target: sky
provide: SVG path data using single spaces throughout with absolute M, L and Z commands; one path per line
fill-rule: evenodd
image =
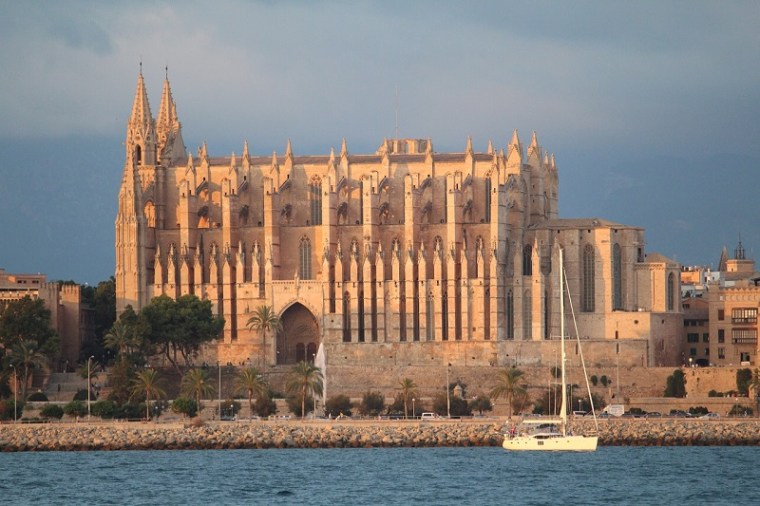
M 463 151 L 469 135 L 476 150 L 505 147 L 516 128 L 525 146 L 535 130 L 541 147 L 556 155 L 560 179 L 560 217 L 599 217 L 646 229 L 647 247 L 687 265 L 715 265 L 724 246 L 731 252 L 740 238 L 751 257 L 760 246 L 760 202 L 754 190 L 760 183 L 760 3 L 753 1 L 527 1 L 284 1 L 146 2 L 0 1 L 0 268 L 95 284 L 114 272 L 114 219 L 124 159 L 124 138 L 141 64 L 155 117 L 164 78 L 168 73 L 187 149 L 193 153 L 206 141 L 212 157 L 240 153 L 246 139 L 253 154 L 282 153 L 289 138 L 295 155 L 326 154 L 346 137 L 349 153 L 373 153 L 385 137 L 431 138 L 435 151 Z

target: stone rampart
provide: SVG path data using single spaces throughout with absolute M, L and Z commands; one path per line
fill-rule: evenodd
M 336 448 L 385 447 L 434 447 L 500 446 L 505 427 L 502 419 L 461 421 L 318 421 L 238 422 L 207 424 L 199 426 L 176 424 L 140 424 L 118 423 L 93 425 L 79 424 L 0 425 L 0 452 L 163 449 Z M 654 421 L 641 419 L 627 420 L 601 420 L 599 426 L 600 446 L 760 445 L 760 420 L 697 420 L 671 419 Z M 594 431 L 593 420 L 583 420 L 575 424 L 576 432 Z

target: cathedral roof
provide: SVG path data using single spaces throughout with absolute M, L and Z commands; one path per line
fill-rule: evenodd
M 653 252 L 647 254 L 645 259 L 645 263 L 678 263 L 674 260 L 669 258 L 659 253 Z
M 569 218 L 567 219 L 557 218 L 544 221 L 531 226 L 532 229 L 572 230 L 577 229 L 593 229 L 606 228 L 644 230 L 639 227 L 630 226 L 599 218 Z

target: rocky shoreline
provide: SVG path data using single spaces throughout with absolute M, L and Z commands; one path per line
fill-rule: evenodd
M 0 426 L 0 452 L 42 451 L 226 449 L 307 448 L 434 447 L 501 446 L 504 427 L 503 420 L 489 422 L 480 421 L 390 422 L 338 422 L 334 421 L 240 422 L 193 424 L 156 424 L 133 423 L 6 425 Z M 599 423 L 600 446 L 683 446 L 760 445 L 760 421 L 624 420 L 604 420 Z M 593 422 L 584 420 L 576 425 L 577 433 L 593 429 Z

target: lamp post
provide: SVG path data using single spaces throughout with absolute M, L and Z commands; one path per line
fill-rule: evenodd
M 447 418 L 450 418 L 450 399 L 449 378 L 449 369 L 451 365 L 450 363 L 447 363 L 446 372 L 446 389 L 447 411 Z
M 218 406 L 219 416 L 220 422 L 222 418 L 222 414 L 221 391 L 221 362 L 217 360 L 218 370 Z
M 412 398 L 413 409 L 413 413 L 412 414 L 413 418 L 416 418 L 415 404 L 416 398 Z
M 17 390 L 18 386 L 17 381 L 17 373 L 16 369 L 14 365 L 10 365 L 13 369 L 14 383 L 14 389 L 13 387 L 14 393 L 14 425 L 17 421 Z
M 91 412 L 91 360 L 94 359 L 94 356 L 89 356 L 87 363 L 87 403 L 88 421 L 90 420 Z

